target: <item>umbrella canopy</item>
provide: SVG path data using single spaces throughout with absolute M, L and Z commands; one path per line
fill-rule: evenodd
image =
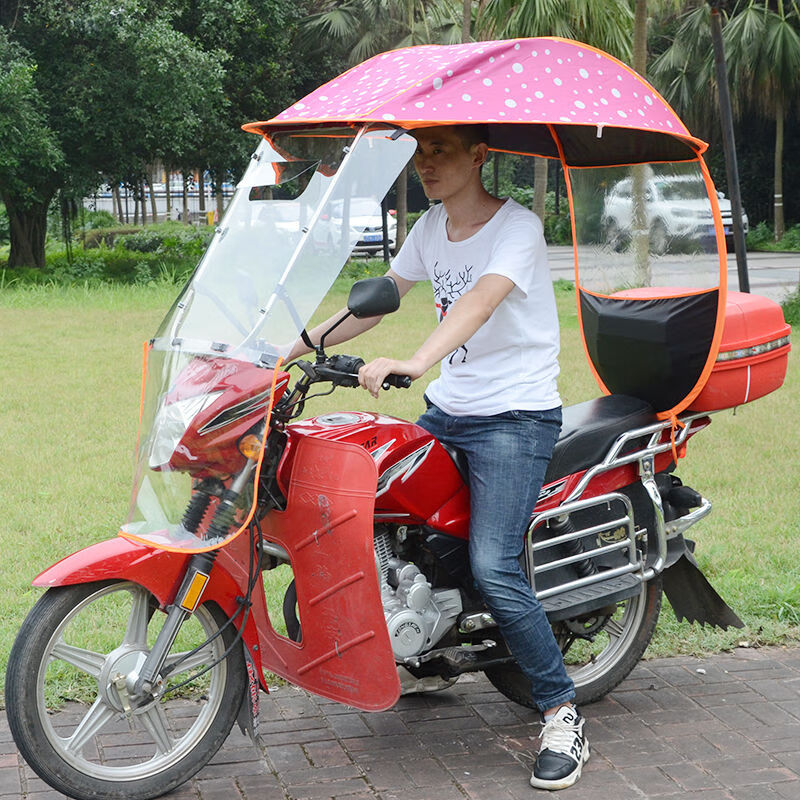
M 419 46 L 390 51 L 371 58 L 307 95 L 271 120 L 247 124 L 244 130 L 264 134 L 276 129 L 366 122 L 385 123 L 405 129 L 436 125 L 490 123 L 490 149 L 561 159 L 569 166 L 600 166 L 662 161 L 693 160 L 706 149 L 705 143 L 693 136 L 662 97 L 646 81 L 617 59 L 582 43 L 558 38 L 530 38 L 443 46 Z

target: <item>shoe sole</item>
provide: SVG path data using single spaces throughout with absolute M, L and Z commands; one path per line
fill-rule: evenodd
M 583 765 L 589 760 L 590 753 L 588 741 L 585 745 L 582 758 L 575 770 L 563 779 L 554 781 L 550 781 L 539 779 L 532 775 L 530 781 L 530 785 L 535 788 L 553 791 L 568 788 L 572 786 L 580 779 Z

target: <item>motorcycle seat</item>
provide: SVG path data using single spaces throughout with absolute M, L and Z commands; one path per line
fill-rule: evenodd
M 625 395 L 612 394 L 569 406 L 564 408 L 561 433 L 553 453 L 544 481 L 545 485 L 565 476 L 587 469 L 602 461 L 617 438 L 628 431 L 655 423 L 657 419 L 652 407 L 647 401 Z

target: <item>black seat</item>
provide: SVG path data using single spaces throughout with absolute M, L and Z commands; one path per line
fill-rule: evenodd
M 565 476 L 589 468 L 602 460 L 616 439 L 622 434 L 633 429 L 646 426 L 657 421 L 654 410 L 647 401 L 624 395 L 612 394 L 563 408 L 562 429 L 543 483 L 547 484 Z

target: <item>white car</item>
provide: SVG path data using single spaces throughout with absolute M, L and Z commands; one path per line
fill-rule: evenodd
M 366 253 L 370 255 L 379 255 L 383 249 L 383 230 L 381 208 L 380 201 L 365 197 L 351 198 L 349 205 L 349 223 L 352 235 L 358 237 L 353 250 L 354 253 Z M 397 220 L 390 213 L 387 217 L 388 244 L 390 253 L 395 252 Z M 334 202 L 331 215 L 333 223 L 340 229 L 343 223 L 343 202 L 339 200 Z
M 650 250 L 658 255 L 666 252 L 672 242 L 710 244 L 715 236 L 712 211 L 704 183 L 699 176 L 681 175 L 654 175 L 646 180 L 645 197 L 646 213 L 650 239 Z M 632 229 L 632 179 L 628 177 L 615 183 L 604 198 L 602 223 L 606 241 L 616 250 L 622 250 L 630 240 Z M 733 234 L 731 201 L 718 191 L 719 205 L 727 243 L 730 250 L 733 244 Z M 745 233 L 750 229 L 747 215 L 743 212 L 742 219 Z

